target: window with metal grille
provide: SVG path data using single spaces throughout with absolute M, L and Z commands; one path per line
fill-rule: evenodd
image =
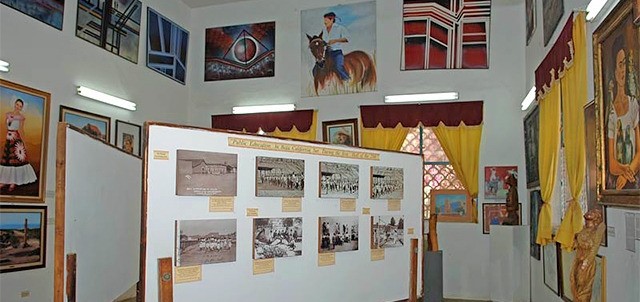
M 426 219 L 430 214 L 430 192 L 434 189 L 458 189 L 463 190 L 465 189 L 461 182 L 457 177 L 451 164 L 437 138 L 434 132 L 429 128 L 420 126 L 411 130 L 406 137 L 401 150 L 403 151 L 422 155 L 423 159 L 423 209 Z

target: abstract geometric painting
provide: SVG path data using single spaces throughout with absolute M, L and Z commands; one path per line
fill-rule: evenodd
M 543 0 L 543 27 L 544 41 L 544 45 L 547 46 L 551 39 L 564 13 L 564 0 Z
M 189 32 L 174 23 L 150 8 L 148 8 L 148 14 L 147 65 L 148 67 L 157 71 L 162 74 L 179 82 L 185 84 L 187 61 L 187 53 L 189 37 Z
M 64 0 L 0 0 L 0 3 L 8 6 L 36 19 L 56 28 L 62 30 L 63 17 L 64 11 Z
M 136 0 L 78 0 L 78 10 L 77 17 L 76 36 L 130 61 L 137 64 L 138 58 L 139 39 L 141 24 L 141 13 L 142 5 L 140 1 Z M 102 21 L 107 19 L 107 23 Z
M 275 22 L 258 23 L 206 29 L 205 46 L 205 81 L 210 81 L 234 79 L 264 77 L 274 77 L 275 61 Z
M 403 0 L 403 41 L 401 70 L 446 69 L 480 69 L 489 67 L 489 37 L 491 6 L 491 0 Z

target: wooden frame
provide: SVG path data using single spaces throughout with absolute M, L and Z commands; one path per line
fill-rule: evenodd
M 141 154 L 142 144 L 142 127 L 138 125 L 116 119 L 115 124 L 115 145 L 127 153 L 138 156 L 138 158 Z M 128 145 L 124 143 L 130 143 Z
M 47 213 L 47 206 L 25 205 L 0 205 L 0 234 L 2 235 L 0 243 L 3 247 L 2 258 L 2 263 L 0 266 L 0 273 L 5 273 L 10 272 L 43 268 L 46 266 Z M 29 260 L 31 254 L 37 251 L 38 260 Z M 37 239 L 29 238 L 30 233 L 37 233 Z M 32 219 L 36 219 L 38 228 L 33 228 L 34 224 Z M 20 260 L 20 254 L 30 254 L 27 256 L 22 256 L 27 259 Z M 26 239 L 24 235 L 20 236 L 20 231 L 23 235 L 25 228 L 28 235 Z
M 328 121 L 322 121 L 323 137 L 323 142 L 327 142 L 333 144 L 338 144 L 350 146 L 359 146 L 358 135 L 358 118 L 348 119 Z
M 497 222 L 499 223 L 493 223 L 495 225 L 502 225 L 502 218 L 506 218 L 507 211 L 506 208 L 506 203 L 482 203 L 483 209 L 482 215 L 483 219 L 483 234 L 490 234 L 490 226 L 492 223 L 488 223 L 486 215 L 489 214 L 497 214 L 496 212 L 499 207 L 501 217 L 494 216 L 490 217 L 489 221 L 494 221 L 493 219 L 494 217 L 498 219 Z M 522 225 L 522 203 L 519 203 L 519 218 L 518 225 Z M 495 209 L 487 209 L 491 207 Z
M 0 112 L 5 118 L 0 128 L 0 132 L 4 137 L 6 143 L 11 136 L 14 142 L 7 151 L 14 152 L 13 156 L 7 155 L 7 167 L 3 162 L 0 169 L 12 169 L 29 170 L 35 174 L 35 180 L 31 177 L 0 179 L 0 183 L 7 184 L 0 191 L 0 197 L 2 201 L 32 203 L 44 203 L 45 199 L 49 116 L 50 94 L 45 92 L 15 83 L 0 79 L 0 102 L 3 108 L 13 108 L 9 110 Z M 22 100 L 22 107 L 17 114 L 25 119 L 12 119 L 12 127 L 19 126 L 18 130 L 9 132 L 9 117 L 14 115 L 18 101 Z M 11 166 L 11 162 L 20 160 L 22 154 L 26 158 L 21 166 Z M 4 142 L 1 155 L 5 159 Z M 38 126 L 32 127 L 35 122 Z M 27 127 L 24 125 L 32 125 Z
M 561 255 L 561 251 L 560 247 L 558 243 L 553 242 L 546 245 L 542 246 L 543 270 L 543 281 L 546 286 L 553 292 L 559 296 L 561 296 L 562 287 L 562 283 L 560 263 L 558 259 L 558 255 Z M 555 284 L 550 284 L 552 280 L 547 280 L 546 276 L 548 271 L 555 267 L 556 277 Z M 555 263 L 548 263 L 546 258 L 549 254 L 549 250 L 553 250 L 553 254 L 555 254 Z M 558 288 L 554 289 L 551 285 L 554 285 Z
M 62 105 L 60 106 L 59 121 L 64 122 L 79 128 L 90 135 L 96 138 L 104 141 L 108 143 L 110 142 L 110 135 L 111 119 L 112 118 Z M 90 122 L 94 122 L 96 124 L 91 124 Z
M 431 190 L 431 202 L 430 206 L 432 214 L 438 214 L 438 222 L 473 222 L 472 213 L 472 201 L 466 190 Z M 451 205 L 450 199 L 454 199 L 453 204 L 455 205 Z M 456 207 L 455 203 L 460 203 L 460 205 Z M 454 214 L 457 210 L 460 214 Z M 447 201 L 449 201 L 449 206 L 447 206 Z M 440 206 L 437 204 L 439 203 L 443 204 Z
M 601 204 L 627 207 L 640 208 L 640 167 L 631 167 L 635 177 L 635 181 L 631 181 L 620 172 L 631 163 L 639 161 L 636 150 L 640 148 L 640 128 L 629 124 L 627 118 L 619 118 L 617 112 L 625 109 L 612 110 L 612 104 L 621 104 L 615 108 L 624 108 L 625 99 L 630 103 L 626 112 L 619 114 L 624 117 L 629 114 L 638 114 L 638 106 L 633 106 L 633 99 L 625 96 L 629 88 L 627 80 L 622 84 L 617 83 L 619 78 L 616 74 L 620 68 L 624 68 L 623 74 L 626 79 L 638 78 L 639 63 L 631 53 L 640 49 L 640 29 L 633 25 L 633 1 L 621 1 L 613 10 L 596 30 L 593 35 L 594 71 L 595 91 L 597 150 L 597 166 L 599 172 L 597 176 L 597 192 Z M 635 145 L 630 137 L 635 132 Z M 622 53 L 624 57 L 618 58 Z M 613 159 L 616 163 L 612 164 Z
M 527 188 L 533 188 L 539 186 L 539 179 L 538 154 L 539 140 L 539 108 L 537 105 L 525 116 L 523 123 L 524 124 L 525 150 L 526 178 Z

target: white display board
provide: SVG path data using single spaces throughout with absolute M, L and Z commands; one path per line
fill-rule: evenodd
M 395 301 L 409 298 L 410 256 L 410 238 L 419 238 L 419 256 L 422 249 L 422 159 L 417 155 L 312 143 L 159 124 L 150 124 L 148 128 L 148 147 L 145 159 L 146 208 L 146 250 L 143 255 L 143 290 L 145 301 L 158 301 L 158 258 L 175 257 L 176 221 L 208 219 L 237 219 L 237 249 L 235 262 L 201 265 L 202 281 L 173 284 L 173 301 L 180 301 L 327 301 Z M 177 149 L 237 154 L 237 195 L 234 202 L 234 213 L 209 212 L 209 196 L 176 196 Z M 259 217 L 302 217 L 302 255 L 297 257 L 275 258 L 275 272 L 253 275 L 253 217 L 247 217 L 246 208 L 258 208 Z M 304 159 L 305 178 L 301 212 L 282 213 L 281 197 L 256 197 L 256 156 Z M 358 216 L 359 250 L 335 253 L 335 265 L 318 267 L 318 220 L 319 216 Z M 319 164 L 322 161 L 359 165 L 359 189 L 355 212 L 341 212 L 339 198 L 319 198 Z M 388 211 L 388 201 L 370 199 L 370 170 L 371 166 L 402 167 L 404 174 L 404 194 L 399 211 Z M 371 215 L 404 215 L 404 246 L 385 249 L 384 260 L 371 261 Z M 365 153 L 378 157 L 374 160 L 351 158 L 346 154 Z M 422 271 L 421 256 L 418 260 L 418 272 Z M 363 208 L 370 208 L 370 214 L 363 214 Z M 418 294 L 423 286 L 418 278 Z M 408 235 L 410 227 L 415 231 Z
M 76 301 L 112 301 L 136 284 L 139 276 L 140 227 L 142 187 L 142 160 L 75 130 L 66 127 L 65 183 L 64 198 L 65 209 L 64 218 L 64 254 L 75 253 L 77 258 Z

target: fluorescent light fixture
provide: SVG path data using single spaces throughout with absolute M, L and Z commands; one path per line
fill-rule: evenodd
M 9 68 L 10 66 L 9 62 L 8 62 L 1 60 L 0 61 L 0 72 L 9 72 Z
M 592 0 L 588 5 L 586 9 L 587 13 L 586 20 L 589 21 L 593 20 L 599 13 L 607 2 L 609 0 Z
M 521 106 L 522 111 L 526 111 L 533 102 L 535 99 L 536 92 L 536 88 L 534 85 L 529 92 L 525 97 L 521 103 L 522 107 Z
M 243 106 L 233 107 L 233 114 L 261 113 L 268 112 L 278 112 L 291 111 L 295 110 L 295 104 L 281 104 L 277 105 L 272 105 L 250 106 Z
M 439 101 L 458 100 L 458 92 L 442 92 L 440 93 L 413 94 L 401 95 L 392 95 L 384 97 L 384 102 L 387 103 L 414 102 L 429 101 Z
M 103 93 L 80 85 L 77 89 L 77 93 L 82 96 L 95 100 L 109 104 L 115 106 L 129 110 L 134 111 L 136 110 L 136 103 Z

